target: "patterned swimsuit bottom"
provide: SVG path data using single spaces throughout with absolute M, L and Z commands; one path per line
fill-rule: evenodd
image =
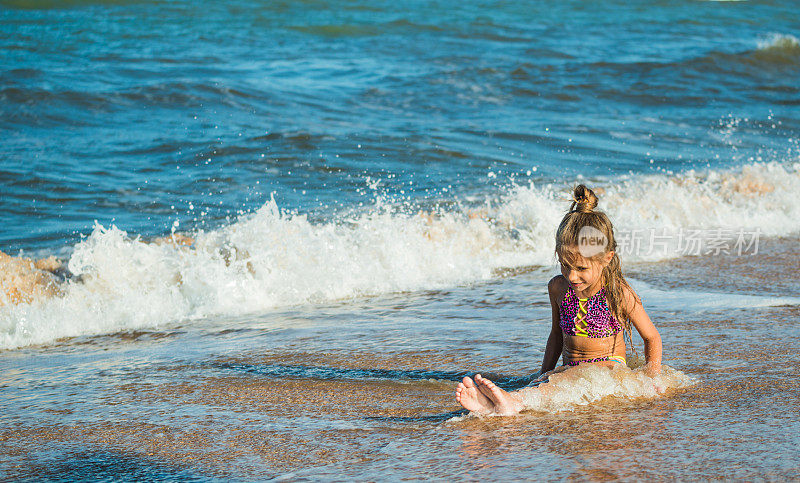
M 567 361 L 565 365 L 572 366 L 576 366 L 583 363 L 592 363 L 597 362 L 612 361 L 620 364 L 624 366 L 626 365 L 626 358 L 621 356 L 606 356 L 602 357 L 589 359 L 583 359 Z

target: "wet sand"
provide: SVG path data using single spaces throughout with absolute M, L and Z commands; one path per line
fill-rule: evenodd
M 304 307 L 248 318 L 151 331 L 64 340 L 59 344 L 2 352 L 0 459 L 3 479 L 82 479 L 106 476 L 113 479 L 444 479 L 455 475 L 468 480 L 487 479 L 794 479 L 800 469 L 800 387 L 795 377 L 800 369 L 800 310 L 799 305 L 707 307 L 690 298 L 682 305 L 650 310 L 665 342 L 665 364 L 698 381 L 690 387 L 669 390 L 661 397 L 606 397 L 590 404 L 570 403 L 567 410 L 529 411 L 514 417 L 473 417 L 460 410 L 453 397 L 455 384 L 464 374 L 482 371 L 509 385 L 538 370 L 549 325 L 542 270 L 532 270 L 474 286 Z M 772 281 L 769 294 L 792 297 L 797 283 L 783 266 L 796 259 L 791 249 L 798 240 L 771 240 L 761 256 L 731 261 L 685 259 L 632 267 L 632 277 L 665 290 L 690 288 L 700 294 L 719 288 L 722 295 L 757 294 L 760 280 Z M 667 277 L 675 281 L 671 288 L 662 283 Z M 718 285 L 736 276 L 736 284 Z

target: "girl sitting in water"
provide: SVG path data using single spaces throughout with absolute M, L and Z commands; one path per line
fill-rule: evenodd
M 595 192 L 580 184 L 574 191 L 572 207 L 563 218 L 556 233 L 556 250 L 562 274 L 549 281 L 548 289 L 552 312 L 552 324 L 539 377 L 534 382 L 541 382 L 537 389 L 541 390 L 552 373 L 566 371 L 575 366 L 587 364 L 609 368 L 626 365 L 624 331 L 630 333 L 632 324 L 645 342 L 646 372 L 652 376 L 659 374 L 661 368 L 662 346 L 660 335 L 643 308 L 641 301 L 623 277 L 617 255 L 612 224 L 604 213 L 593 210 L 598 205 Z M 466 376 L 456 389 L 456 399 L 465 409 L 480 414 L 512 415 L 524 410 L 522 398 L 517 392 L 510 393 L 498 387 L 491 381 L 477 374 L 473 380 Z M 563 365 L 556 368 L 560 354 L 563 358 Z

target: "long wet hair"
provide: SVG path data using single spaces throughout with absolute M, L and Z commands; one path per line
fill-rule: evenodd
M 614 252 L 609 264 L 605 266 L 602 273 L 604 289 L 612 315 L 622 323 L 630 339 L 631 330 L 630 315 L 625 308 L 623 289 L 630 288 L 622 273 L 619 259 L 616 252 L 617 244 L 614 235 L 613 226 L 606 214 L 600 211 L 595 211 L 599 200 L 593 190 L 581 184 L 574 188 L 572 203 L 569 211 L 562 220 L 556 232 L 556 255 L 569 266 L 575 266 L 578 258 L 583 256 L 577 251 L 581 229 L 588 226 L 597 230 L 603 234 L 607 243 L 603 250 L 590 257 L 584 257 L 595 263 L 600 263 L 609 252 Z M 640 303 L 637 297 L 635 303 Z

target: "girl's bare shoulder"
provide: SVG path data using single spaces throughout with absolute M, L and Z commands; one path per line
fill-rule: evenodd
M 561 275 L 557 275 L 551 279 L 548 283 L 548 291 L 551 299 L 557 300 L 561 300 L 564 296 L 569 285 L 569 282 Z
M 626 282 L 622 287 L 623 302 L 625 310 L 629 313 L 633 312 L 637 305 L 641 305 L 642 303 L 640 298 L 630 285 L 629 286 Z

